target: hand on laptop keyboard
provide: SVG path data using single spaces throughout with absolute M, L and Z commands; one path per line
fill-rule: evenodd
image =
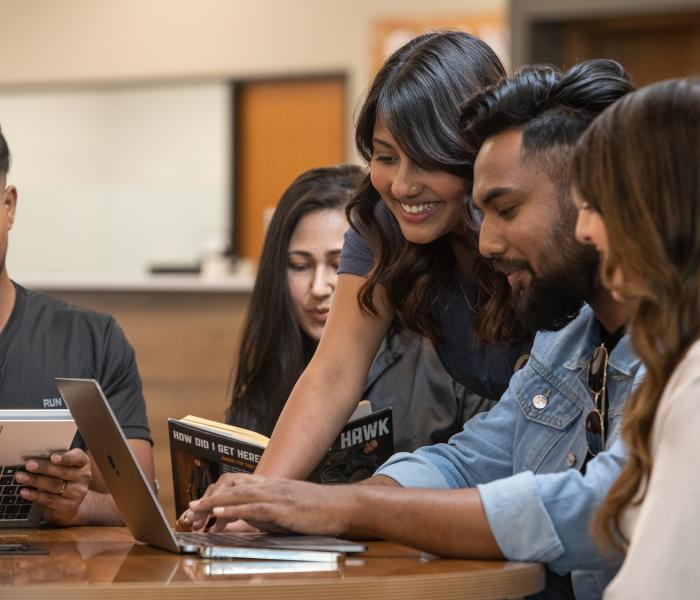
M 209 531 L 222 531 L 228 523 L 240 519 L 267 532 L 290 532 L 323 535 L 340 535 L 350 527 L 347 518 L 353 505 L 348 488 L 358 486 L 332 485 L 322 485 L 305 482 L 236 473 L 226 473 L 220 477 L 217 483 L 209 488 L 203 498 L 190 503 L 190 511 L 186 518 L 192 523 L 198 523 L 212 515 L 218 520 Z M 217 493 L 208 493 L 214 486 L 219 486 Z
M 176 529 L 180 531 L 203 531 L 211 529 L 211 531 L 220 532 L 224 530 L 241 533 L 258 531 L 256 528 L 242 521 L 236 520 L 230 520 L 221 518 L 217 519 L 213 518 L 208 512 L 197 512 L 189 508 L 179 517 L 176 523 Z M 234 484 L 234 477 L 241 474 L 229 473 L 223 473 L 216 482 L 207 488 L 202 498 L 210 498 L 210 497 L 229 493 Z M 253 481 L 257 479 L 261 480 L 265 479 L 254 475 L 244 475 L 248 480 Z

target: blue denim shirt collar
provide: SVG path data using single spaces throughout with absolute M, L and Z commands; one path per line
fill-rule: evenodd
M 562 365 L 568 370 L 577 371 L 587 367 L 594 348 L 602 343 L 599 332 L 595 331 L 599 326 L 597 319 L 589 318 L 584 332 L 579 339 L 571 353 L 571 358 Z M 609 357 L 608 368 L 625 377 L 629 377 L 633 375 L 637 368 L 639 361 L 632 350 L 630 337 L 626 334 L 616 345 Z M 582 310 L 582 313 L 593 311 L 587 303 Z

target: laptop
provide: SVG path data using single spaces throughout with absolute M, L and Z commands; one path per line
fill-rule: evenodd
M 167 584 L 174 582 L 191 581 L 197 582 L 235 579 L 238 575 L 314 573 L 323 577 L 334 578 L 340 577 L 343 569 L 341 563 L 302 561 L 242 559 L 203 559 L 198 556 L 186 556 L 171 554 L 160 555 L 158 560 L 153 560 L 153 548 L 140 544 L 134 544 L 130 548 L 112 581 L 114 583 L 130 583 L 145 582 Z
M 70 448 L 77 428 L 68 409 L 12 409 L 0 411 L 0 528 L 36 527 L 40 522 L 43 510 L 39 504 L 35 504 L 22 498 L 20 494 L 22 487 L 15 479 L 16 472 L 24 470 L 26 461 L 31 458 L 48 459 L 53 451 L 62 452 Z
M 205 558 L 239 558 L 329 562 L 335 562 L 345 553 L 363 552 L 367 549 L 364 545 L 331 537 L 294 535 L 272 535 L 263 533 L 241 534 L 199 532 L 186 533 L 174 531 L 168 522 L 109 405 L 98 383 L 91 379 L 72 379 L 56 378 L 57 387 L 98 467 L 118 507 L 127 526 L 136 540 L 174 553 L 198 554 Z

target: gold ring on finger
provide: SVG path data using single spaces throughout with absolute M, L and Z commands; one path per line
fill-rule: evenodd
M 63 479 L 63 483 L 61 488 L 57 493 L 58 496 L 64 497 L 66 496 L 66 492 L 68 487 L 68 481 Z

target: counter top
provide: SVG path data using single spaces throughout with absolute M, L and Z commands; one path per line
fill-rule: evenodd
M 113 273 L 9 273 L 12 279 L 26 288 L 39 291 L 110 292 L 178 292 L 231 293 L 248 293 L 252 291 L 255 276 L 248 273 L 236 273 L 229 275 L 215 276 L 163 274 Z

